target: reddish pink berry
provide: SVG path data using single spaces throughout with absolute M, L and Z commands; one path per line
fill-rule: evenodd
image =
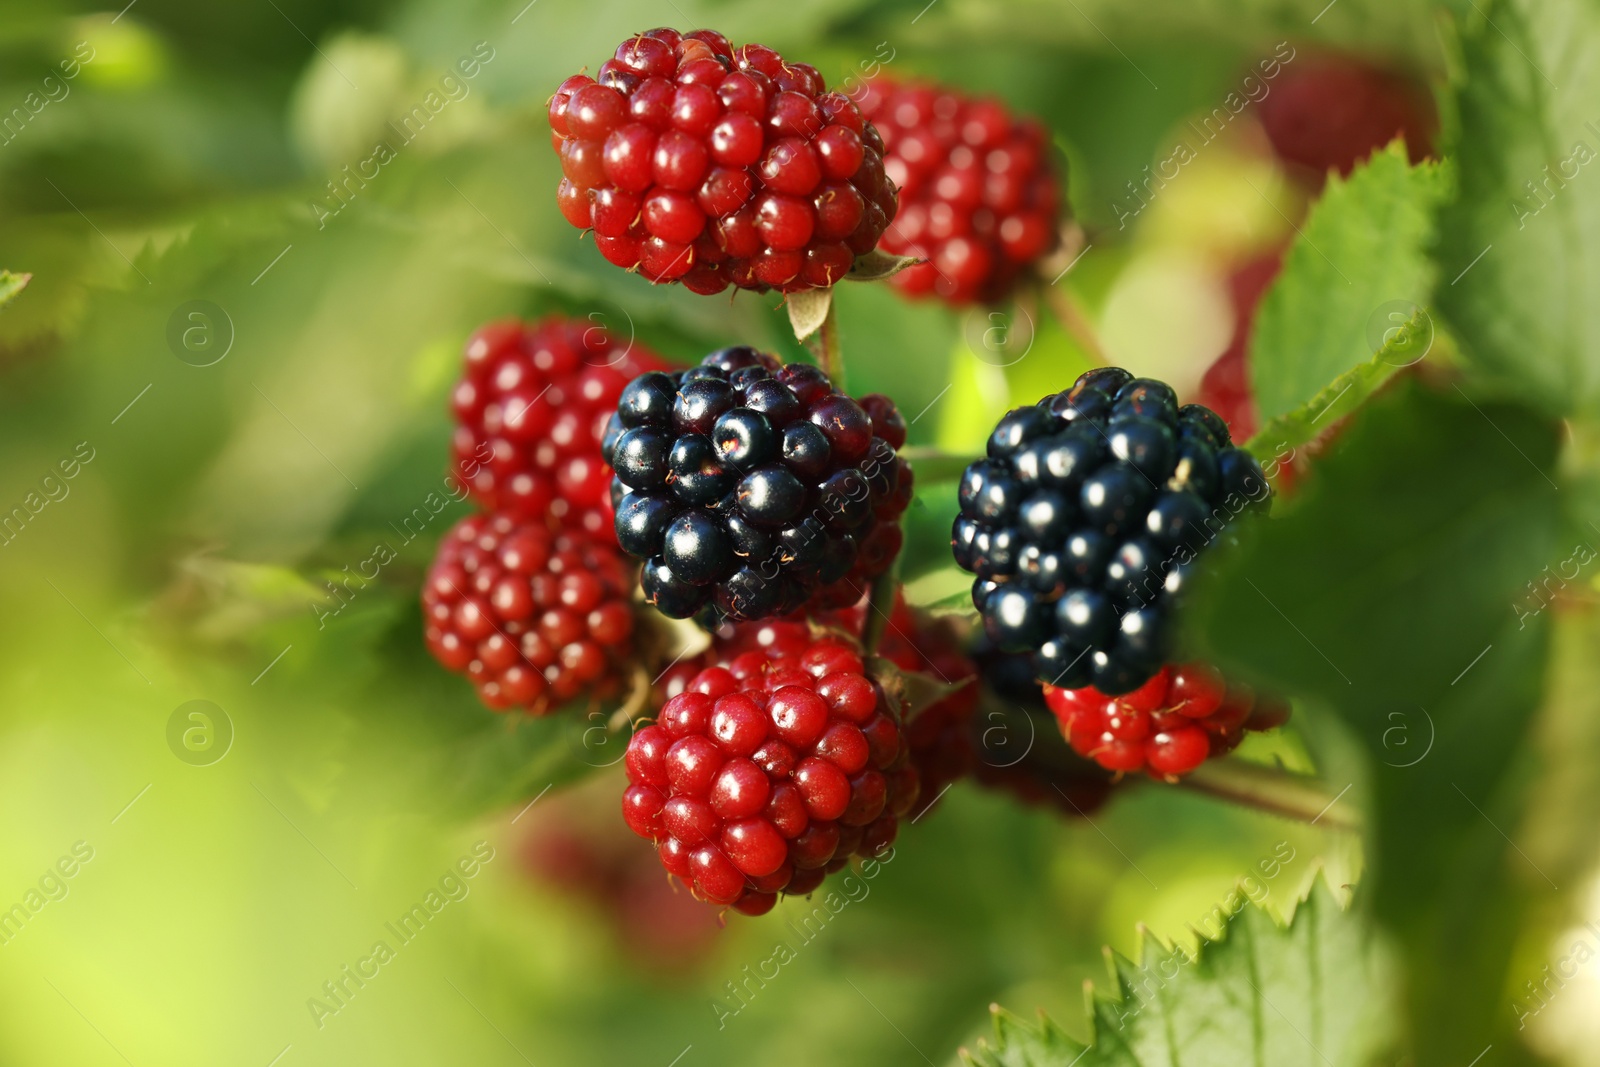
M 1144 769 L 1153 776 L 1171 780 L 1193 770 L 1210 757 L 1222 755 L 1236 747 L 1245 730 L 1267 730 L 1283 724 L 1290 715 L 1289 703 L 1277 697 L 1259 697 L 1246 685 L 1227 682 L 1215 667 L 1202 663 L 1187 663 L 1165 668 L 1138 690 L 1112 698 L 1090 687 L 1070 691 L 1045 685 L 1044 697 L 1074 751 L 1117 773 Z
M 881 168 L 899 192 L 898 205 L 879 204 L 894 220 L 881 243 L 885 251 L 925 258 L 930 262 L 896 274 L 891 283 L 909 296 L 935 295 L 951 303 L 998 302 L 1011 294 L 1026 272 L 1057 246 L 1061 191 L 1046 131 L 1036 120 L 1015 118 L 994 100 L 973 98 L 946 87 L 878 78 L 869 81 L 859 103 L 873 133 L 863 136 L 864 169 Z
M 702 899 L 751 913 L 767 910 L 776 894 L 811 892 L 826 872 L 842 866 L 852 854 L 870 855 L 893 842 L 896 820 L 914 804 L 918 778 L 905 749 L 897 715 L 863 671 L 860 655 L 840 640 L 785 632 L 782 640 L 736 653 L 720 664 L 702 669 L 662 705 L 657 723 L 635 732 L 623 761 L 630 783 L 622 802 L 625 821 L 634 832 L 655 842 L 663 865 Z M 824 682 L 851 702 L 871 695 L 866 730 L 839 712 L 838 703 L 818 693 Z
M 445 668 L 470 677 L 485 704 L 498 712 L 518 707 L 539 716 L 585 693 L 601 696 L 615 695 L 633 646 L 633 619 L 628 597 L 633 582 L 632 567 L 616 547 L 569 531 L 554 533 L 542 522 L 522 522 L 506 514 L 472 516 L 455 525 L 441 543 L 422 590 L 426 645 Z M 655 733 L 648 736 L 634 754 L 640 782 L 658 788 L 664 784 Z
M 846 274 L 855 257 L 875 248 L 896 208 L 896 193 L 882 162 L 883 141 L 847 96 L 826 91 L 822 76 L 808 65 L 789 63 L 764 45 L 731 46 L 719 33 L 660 29 L 626 40 L 600 68 L 598 82 L 582 75 L 566 79 L 549 102 L 548 117 L 564 173 L 557 200 L 562 214 L 574 227 L 595 229 L 597 247 L 606 259 L 658 282 L 679 281 L 699 293 L 716 293 L 728 286 L 793 291 L 831 285 Z M 693 210 L 680 199 L 661 194 L 689 194 Z
M 614 337 L 601 321 L 552 318 L 533 324 L 501 320 L 478 329 L 466 346 L 464 372 L 451 397 L 458 426 L 453 441 L 455 472 L 478 503 L 493 511 L 587 533 L 593 538 L 613 542 L 613 520 L 609 490 L 610 472 L 601 459 L 601 435 L 623 389 L 634 376 L 663 366 L 659 358 L 629 337 Z M 597 202 L 597 210 L 637 216 L 640 204 L 630 194 L 614 192 L 611 199 Z

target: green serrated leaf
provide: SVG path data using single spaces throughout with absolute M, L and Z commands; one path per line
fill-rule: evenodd
M 1460 174 L 1460 197 L 1443 213 L 1439 256 L 1442 268 L 1441 308 L 1455 326 L 1465 356 L 1491 377 L 1550 411 L 1561 413 L 1600 406 L 1600 303 L 1594 299 L 1594 280 L 1600 276 L 1600 179 L 1594 173 L 1600 152 L 1600 59 L 1593 43 L 1600 34 L 1600 5 L 1573 0 L 1545 3 L 1505 0 L 1474 5 L 1464 12 L 1460 51 L 1464 76 L 1456 96 L 1461 125 L 1455 150 Z
M 1046 1017 L 1032 1024 L 995 1007 L 996 1042 L 982 1041 L 962 1058 L 976 1067 L 1233 1067 L 1243 1064 L 1269 1064 L 1275 1067 L 1331 1067 L 1359 1063 L 1373 1036 L 1358 1025 L 1380 995 L 1364 925 L 1357 915 L 1344 911 L 1320 875 L 1288 926 L 1279 926 L 1261 906 L 1247 906 L 1240 890 L 1217 910 L 1228 917 L 1220 940 L 1203 939 L 1195 957 L 1146 937 L 1137 961 L 1107 952 L 1116 994 L 1109 996 L 1090 995 L 1091 1045 L 1077 1042 Z
M 1423 308 L 1418 308 L 1410 317 L 1387 329 L 1383 347 L 1372 359 L 1340 375 L 1299 408 L 1269 420 L 1244 446 L 1259 456 L 1268 457 L 1287 448 L 1292 450 L 1309 443 L 1355 409 L 1397 371 L 1418 361 L 1427 354 L 1434 337 L 1432 319 Z
M 1471 397 L 1451 386 L 1434 392 L 1416 380 L 1400 380 L 1367 405 L 1318 465 L 1291 509 L 1266 524 L 1201 593 L 1190 623 L 1224 669 L 1325 706 L 1365 757 L 1362 779 L 1370 782 L 1373 913 L 1403 950 L 1407 995 L 1402 1001 L 1419 1067 L 1468 1063 L 1488 1045 L 1512 1045 L 1516 1019 L 1506 1007 L 1504 976 L 1521 893 L 1547 882 L 1499 832 L 1518 825 L 1528 767 L 1521 768 L 1546 658 L 1546 612 L 1524 625 L 1529 584 L 1572 552 L 1559 542 L 1561 494 L 1552 483 L 1560 426 L 1522 406 Z
M 32 278 L 31 274 L 0 270 L 0 308 L 4 307 L 24 289 Z
M 1263 300 L 1251 337 L 1250 372 L 1261 419 L 1271 420 L 1301 408 L 1342 375 L 1372 358 L 1384 345 L 1396 312 L 1402 322 L 1426 303 L 1436 275 L 1425 254 L 1434 234 L 1434 210 L 1450 191 L 1449 175 L 1442 164 L 1409 165 L 1401 143 L 1395 142 L 1344 179 L 1333 176 L 1286 257 L 1284 268 Z

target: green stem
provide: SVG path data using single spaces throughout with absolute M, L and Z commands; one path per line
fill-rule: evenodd
M 1235 759 L 1225 759 L 1206 763 L 1179 781 L 1181 787 L 1289 818 L 1334 830 L 1355 831 L 1361 828 L 1360 818 L 1343 794 L 1331 795 L 1321 780 Z
M 901 448 L 900 454 L 914 468 L 917 485 L 921 486 L 959 479 L 970 464 L 978 461 L 981 457 L 947 453 L 935 447 L 919 446 Z
M 888 569 L 874 580 L 869 591 L 868 606 L 862 629 L 862 643 L 865 653 L 870 656 L 876 653 L 889 623 L 893 608 L 901 555 L 897 555 Z
M 820 368 L 829 378 L 837 389 L 845 390 L 845 369 L 839 340 L 835 304 L 830 298 L 822 325 L 805 343 L 815 357 Z

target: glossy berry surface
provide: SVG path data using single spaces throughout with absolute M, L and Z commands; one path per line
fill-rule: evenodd
M 785 365 L 753 348 L 737 347 L 716 351 L 688 371 L 643 374 L 624 389 L 603 438 L 603 457 L 615 469 L 616 537 L 625 551 L 645 561 L 641 581 L 646 600 L 671 618 L 697 617 L 711 628 L 724 619 L 749 620 L 850 605 L 860 599 L 871 580 L 887 569 L 901 548 L 900 517 L 912 497 L 912 470 L 896 453 L 905 436 L 905 424 L 887 397 L 871 395 L 858 402 L 838 392 L 815 366 Z
M 535 323 L 499 321 L 478 329 L 466 346 L 463 374 L 451 397 L 457 425 L 453 441 L 457 469 L 473 498 L 487 509 L 520 518 L 539 518 L 610 542 L 612 523 L 608 471 L 600 457 L 601 434 L 624 387 L 633 377 L 664 364 L 640 344 L 615 336 L 592 320 L 551 318 Z
M 734 47 L 720 34 L 703 30 L 685 34 L 663 27 L 629 38 L 598 69 L 596 79 L 579 73 L 563 82 L 549 104 L 549 122 L 564 174 L 556 197 L 562 213 L 575 227 L 594 230 L 596 247 L 607 260 L 656 282 L 678 281 L 697 293 L 713 294 L 729 287 L 787 292 L 830 286 L 844 276 L 856 257 L 874 249 L 896 209 L 895 188 L 885 175 L 882 140 L 848 96 L 828 90 L 815 67 L 786 61 L 771 49 L 755 43 Z
M 1215 668 L 1203 663 L 1190 663 L 1162 669 L 1137 689 L 1120 696 L 1110 696 L 1092 687 L 1069 689 L 1045 686 L 1045 699 L 1073 750 L 1114 772 L 1145 771 L 1153 777 L 1171 780 L 1192 771 L 1207 759 L 1226 754 L 1239 744 L 1245 731 L 1264 731 L 1281 725 L 1289 718 L 1289 703 L 1254 691 L 1247 685 L 1228 682 Z
M 917 801 L 918 781 L 897 715 L 879 686 L 867 676 L 859 653 L 843 640 L 827 639 L 746 652 L 694 674 L 683 691 L 665 701 L 655 722 L 634 733 L 623 760 L 630 784 L 623 797 L 623 818 L 636 833 L 655 842 L 663 866 L 702 900 L 757 915 L 771 909 L 779 893 L 803 896 L 856 855 L 877 857 L 893 843 L 899 821 Z
M 446 535 L 424 582 L 422 595 L 426 645 L 440 664 L 471 679 L 484 703 L 498 712 L 520 707 L 537 716 L 584 694 L 614 696 L 633 651 L 633 618 L 629 602 L 633 566 L 615 547 L 572 530 L 553 533 L 541 521 L 521 522 L 503 514 L 470 516 L 460 522 Z
M 1178 406 L 1172 389 L 1159 381 L 1135 378 L 1121 368 L 1100 368 L 1083 374 L 1072 388 L 1002 417 L 988 443 L 988 457 L 967 467 L 957 489 L 960 513 L 951 530 L 956 563 L 976 575 L 972 595 L 990 640 L 1003 651 L 1031 653 L 1039 680 L 1069 689 L 1092 685 L 1112 695 L 1133 692 L 1166 665 L 1171 652 L 1170 615 L 1181 601 L 1199 557 L 1246 515 L 1269 507 L 1271 491 L 1255 458 L 1231 445 L 1226 423 L 1201 405 Z
M 1042 124 L 1013 115 L 995 99 L 969 97 L 946 87 L 876 78 L 868 82 L 860 101 L 862 112 L 881 134 L 885 145 L 884 168 L 899 190 L 899 210 L 881 243 L 885 251 L 929 260 L 892 276 L 891 284 L 910 296 L 934 295 L 951 303 L 998 302 L 1009 294 L 1027 270 L 1058 246 L 1061 181 L 1052 162 L 1052 145 Z

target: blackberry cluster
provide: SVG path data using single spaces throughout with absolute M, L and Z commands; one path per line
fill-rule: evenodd
M 950 303 L 998 302 L 1009 294 L 1027 269 L 1057 247 L 1059 241 L 1060 181 L 1051 161 L 1051 145 L 1044 127 L 1034 120 L 1017 118 L 996 100 L 968 97 L 947 87 L 878 78 L 868 82 L 860 101 L 862 112 L 881 134 L 885 146 L 884 169 L 899 190 L 899 210 L 881 244 L 885 251 L 929 260 L 894 275 L 890 283 L 910 296 L 934 294 Z
M 1069 689 L 1045 686 L 1045 698 L 1074 751 L 1114 772 L 1146 771 L 1152 776 L 1172 780 L 1193 770 L 1207 759 L 1226 754 L 1239 745 L 1245 731 L 1262 731 L 1281 726 L 1290 716 L 1290 705 L 1280 698 L 1255 693 L 1248 685 L 1227 681 L 1216 668 L 1199 662 L 1163 669 L 1134 691 L 1114 698 L 1092 687 Z
M 458 468 L 474 499 L 487 509 L 521 518 L 554 519 L 557 526 L 580 530 L 609 542 L 611 535 L 609 475 L 600 457 L 601 433 L 624 387 L 635 376 L 664 365 L 653 353 L 634 343 L 619 341 L 594 322 L 553 317 L 532 325 L 508 320 L 480 328 L 467 343 L 463 375 L 451 396 L 458 427 L 452 442 Z
M 1101 368 L 1083 374 L 1070 390 L 1014 410 L 1001 419 L 988 442 L 988 457 L 966 468 L 958 492 L 961 512 L 952 529 L 952 547 L 957 564 L 977 575 L 972 596 L 992 641 L 1003 650 L 1032 652 L 1037 676 L 1048 684 L 1074 689 L 1092 684 L 1107 695 L 1129 694 L 1156 674 L 1170 657 L 1170 612 L 1190 582 L 1198 557 L 1241 516 L 1268 508 L 1271 491 L 1255 458 L 1231 444 L 1226 424 L 1210 409 L 1192 404 L 1179 409 L 1172 388 L 1159 381 L 1135 378 L 1121 368 Z
M 497 711 L 520 707 L 541 715 L 587 691 L 601 697 L 616 694 L 632 651 L 633 621 L 629 600 L 633 579 L 631 564 L 615 548 L 574 531 L 552 533 L 541 520 L 523 522 L 504 514 L 469 516 L 447 533 L 424 582 L 422 594 L 426 644 L 440 664 L 471 679 L 484 703 Z
M 684 691 L 665 702 L 656 723 L 639 730 L 629 741 L 624 762 L 630 784 L 623 797 L 623 816 L 634 832 L 655 842 L 663 866 L 703 900 L 755 915 L 771 910 L 778 893 L 806 895 L 854 855 L 877 856 L 894 842 L 898 821 L 917 802 L 918 778 L 896 713 L 854 649 L 838 639 L 808 641 L 795 655 L 782 648 L 748 652 L 699 672 Z
M 696 367 L 674 373 L 648 372 L 627 385 L 604 435 L 602 455 L 615 472 L 616 537 L 625 551 L 645 561 L 641 580 L 646 600 L 670 618 L 698 617 L 706 625 L 850 605 L 888 568 L 902 545 L 898 522 L 913 493 L 910 467 L 895 451 L 905 442 L 905 424 L 890 400 L 877 394 L 856 401 L 835 390 L 824 373 L 809 364 L 786 364 L 746 346 L 712 352 Z
M 723 35 L 707 29 L 681 34 L 665 27 L 631 37 L 600 67 L 598 80 L 577 74 L 564 81 L 549 104 L 549 119 L 564 174 L 557 203 L 569 223 L 593 231 L 604 258 L 656 282 L 680 281 L 694 292 L 712 294 L 727 288 L 798 290 L 829 286 L 844 276 L 857 256 L 872 251 L 896 210 L 895 187 L 885 177 L 882 140 L 847 96 L 825 90 L 824 80 L 812 66 L 786 62 L 776 51 L 755 43 L 734 48 Z

